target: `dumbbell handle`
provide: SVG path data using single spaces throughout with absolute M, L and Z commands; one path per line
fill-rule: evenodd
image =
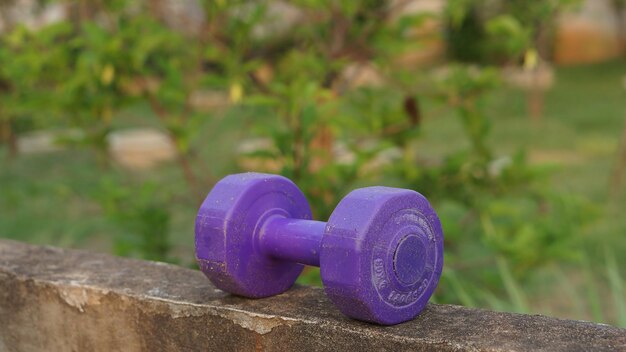
M 295 219 L 276 216 L 267 220 L 262 229 L 257 243 L 260 247 L 261 251 L 267 255 L 276 258 L 308 265 L 320 267 L 320 255 L 321 243 L 327 222 L 309 220 Z

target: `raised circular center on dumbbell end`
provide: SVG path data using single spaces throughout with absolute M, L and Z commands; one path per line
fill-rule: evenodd
M 395 250 L 393 258 L 393 265 L 396 276 L 400 282 L 406 285 L 414 285 L 420 278 L 423 270 L 425 255 L 423 244 L 418 236 L 410 234 L 401 239 Z

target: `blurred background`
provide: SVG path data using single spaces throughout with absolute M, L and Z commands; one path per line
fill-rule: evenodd
M 415 189 L 428 197 L 440 215 L 446 237 L 444 273 L 433 301 L 500 310 L 543 314 L 608 323 L 626 327 L 626 57 L 626 0 L 308 0 L 286 1 L 168 0 L 1 0 L 0 5 L 0 237 L 40 244 L 80 248 L 194 267 L 193 232 L 196 209 L 216 181 L 229 173 L 252 171 L 279 173 L 291 178 L 308 196 L 315 218 L 325 220 L 342 197 L 357 186 L 384 185 Z M 319 271 L 308 267 L 299 282 L 320 286 Z

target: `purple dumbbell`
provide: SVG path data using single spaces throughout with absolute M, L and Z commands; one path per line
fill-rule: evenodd
M 220 289 L 241 296 L 257 298 L 280 294 L 291 287 L 301 272 L 304 264 L 320 267 L 325 292 L 341 311 L 352 318 L 387 325 L 395 324 L 412 319 L 422 311 L 436 287 L 441 274 L 443 262 L 443 233 L 438 217 L 425 197 L 412 190 L 383 187 L 371 187 L 354 190 L 340 202 L 327 223 L 311 220 L 311 211 L 304 195 L 293 182 L 282 176 L 254 173 L 229 175 L 218 182 L 202 204 L 197 217 L 195 231 L 196 257 L 202 271 Z

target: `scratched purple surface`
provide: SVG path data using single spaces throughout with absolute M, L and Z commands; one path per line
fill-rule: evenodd
M 281 176 L 255 173 L 229 175 L 217 183 L 202 204 L 196 220 L 196 257 L 202 271 L 220 289 L 241 296 L 257 298 L 280 294 L 291 287 L 306 264 L 320 266 L 322 279 L 327 295 L 344 314 L 356 319 L 387 325 L 395 324 L 412 319 L 422 311 L 435 289 L 441 275 L 443 260 L 443 232 L 437 215 L 426 199 L 416 191 L 385 187 L 371 187 L 354 190 L 340 202 L 327 223 L 312 220 L 309 206 L 303 194 L 293 182 Z

